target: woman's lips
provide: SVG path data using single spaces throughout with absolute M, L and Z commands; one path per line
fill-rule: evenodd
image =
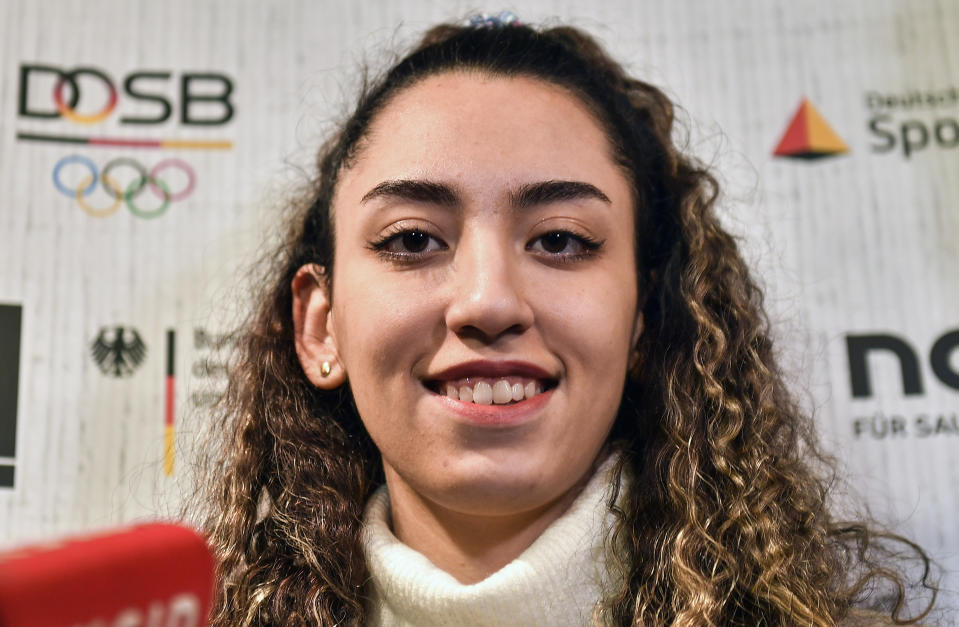
M 465 417 L 471 422 L 486 424 L 503 424 L 521 421 L 523 416 L 545 404 L 558 382 L 549 372 L 532 363 L 514 360 L 502 361 L 490 361 L 483 360 L 463 363 L 445 369 L 428 378 L 424 383 L 425 387 L 438 396 L 446 406 Z
M 554 393 L 555 389 L 549 389 L 519 401 L 513 401 L 504 404 L 486 403 L 478 403 L 435 393 L 431 396 L 442 404 L 445 409 L 469 424 L 487 427 L 509 427 L 516 426 L 530 422 L 539 414 L 539 410 L 545 406 Z
M 447 368 L 427 378 L 426 387 L 439 394 L 461 401 L 487 405 L 492 404 L 503 405 L 530 399 L 556 385 L 556 379 L 547 371 L 534 364 L 517 360 L 499 361 L 478 360 L 463 363 Z
M 452 399 L 484 405 L 505 405 L 530 399 L 544 391 L 545 385 L 540 380 L 517 376 L 508 377 L 468 377 L 438 383 L 438 387 L 436 391 Z

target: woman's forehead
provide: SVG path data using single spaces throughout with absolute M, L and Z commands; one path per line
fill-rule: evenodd
M 600 188 L 611 187 L 614 194 L 629 187 L 614 157 L 612 145 L 599 121 L 581 99 L 562 87 L 535 78 L 498 76 L 482 72 L 447 72 L 425 78 L 397 94 L 376 116 L 349 170 L 343 174 L 342 187 L 351 188 L 348 197 L 367 192 L 352 188 L 359 182 L 369 188 L 385 180 L 414 177 L 452 180 L 488 188 L 520 185 L 535 180 L 584 180 Z
M 551 138 L 558 142 L 576 138 L 578 143 L 595 142 L 600 145 L 607 141 L 602 126 L 582 100 L 563 87 L 536 78 L 521 76 L 509 77 L 477 71 L 455 71 L 429 76 L 398 93 L 373 120 L 370 130 L 370 139 L 381 139 L 383 134 L 394 138 L 397 132 L 404 132 L 397 139 L 420 139 L 430 141 L 449 139 L 458 143 L 472 140 L 486 143 L 504 136 L 514 140 L 534 138 L 538 140 Z

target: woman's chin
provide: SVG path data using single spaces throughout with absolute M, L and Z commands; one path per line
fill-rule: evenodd
M 567 460 L 562 464 L 536 464 L 528 451 L 507 455 L 470 460 L 471 455 L 466 455 L 449 464 L 443 464 L 443 470 L 436 473 L 427 484 L 418 486 L 420 495 L 441 508 L 463 515 L 488 517 L 520 515 L 538 511 L 562 499 L 576 487 L 589 469 L 589 463 L 579 470 L 573 460 Z M 443 477 L 437 482 L 434 477 Z

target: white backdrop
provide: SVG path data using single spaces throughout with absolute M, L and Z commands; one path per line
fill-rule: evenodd
M 0 544 L 10 545 L 169 512 L 189 487 L 189 450 L 208 398 L 223 386 L 222 355 L 215 336 L 228 330 L 244 304 L 242 274 L 275 224 L 284 196 L 311 171 L 313 151 L 353 95 L 361 61 L 381 68 L 396 49 L 434 22 L 471 15 L 477 7 L 462 2 L 194 1 L 99 0 L 67 1 L 5 0 L 0 4 L 0 432 Z M 723 212 L 762 277 L 786 362 L 826 441 L 877 518 L 919 541 L 946 568 L 945 588 L 959 589 L 959 471 L 952 457 L 959 447 L 959 127 L 959 5 L 945 0 L 756 1 L 615 1 L 598 6 L 546 0 L 508 6 L 525 21 L 562 20 L 583 27 L 599 37 L 634 73 L 665 88 L 687 111 L 690 149 L 715 166 L 726 187 Z M 802 100 L 807 98 L 847 147 L 847 153 L 811 160 L 774 157 L 773 153 Z M 125 187 L 138 166 L 150 170 L 167 190 L 143 188 L 130 208 L 101 186 L 88 189 L 87 179 L 109 165 L 112 178 Z M 856 369 L 858 336 L 876 336 Z M 170 357 L 176 380 L 172 410 L 166 409 Z M 165 436 L 174 442 L 172 457 L 165 453 Z M 110 85 L 119 95 L 111 110 Z

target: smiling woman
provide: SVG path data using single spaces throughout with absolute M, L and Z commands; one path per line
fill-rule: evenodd
M 348 378 L 356 408 L 381 457 L 391 500 L 392 523 L 397 536 L 462 582 L 478 582 L 509 562 L 567 508 L 598 458 L 619 407 L 629 355 L 639 336 L 632 193 L 601 127 L 586 107 L 563 89 L 539 80 L 450 72 L 426 78 L 395 96 L 374 119 L 354 167 L 342 172 L 332 205 L 336 251 L 331 290 L 324 282 L 324 268 L 303 265 L 293 280 L 293 306 L 298 352 L 307 375 L 317 387 L 332 389 Z M 470 560 L 463 552 L 464 539 L 488 536 L 489 547 Z M 323 363 L 335 364 L 336 376 L 319 372 Z
M 880 599 L 869 585 L 882 578 L 900 586 L 901 576 L 873 565 L 865 547 L 879 536 L 860 525 L 834 523 L 826 507 L 825 461 L 778 373 L 757 290 L 735 246 L 712 212 L 717 191 L 711 175 L 677 150 L 671 141 L 672 105 L 656 88 L 628 76 L 588 36 L 570 27 L 541 30 L 495 20 L 465 27 L 440 26 L 366 91 L 339 133 L 320 151 L 319 174 L 281 250 L 245 339 L 217 430 L 224 437 L 214 468 L 207 528 L 221 563 L 217 625 L 340 624 L 423 625 L 624 625 L 831 624 L 852 618 L 855 604 Z M 886 614 L 899 617 L 905 594 L 899 589 Z

